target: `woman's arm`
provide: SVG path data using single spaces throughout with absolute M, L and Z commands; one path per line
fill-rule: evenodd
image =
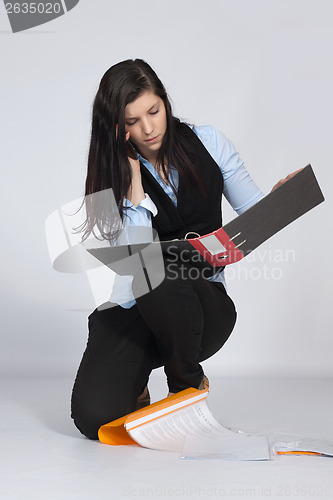
M 223 193 L 226 198 L 238 215 L 244 212 L 262 198 L 266 195 L 259 189 L 246 169 L 243 162 L 231 141 L 219 131 L 211 126 L 200 126 L 193 129 L 196 133 L 219 166 L 224 180 L 224 188 Z M 299 169 L 286 177 L 273 186 L 272 191 L 277 188 L 301 170 Z
M 132 171 L 132 181 L 125 200 L 124 201 L 124 208 L 123 229 L 117 239 L 113 244 L 116 246 L 121 245 L 153 241 L 152 230 L 152 216 L 156 216 L 157 212 L 156 206 L 147 194 L 143 191 L 140 166 L 140 162 L 129 141 L 130 136 L 129 131 L 126 135 L 126 141 L 128 141 L 128 158 Z
M 123 227 L 118 237 L 113 243 L 114 246 L 134 244 L 153 241 L 152 222 L 152 217 L 157 216 L 157 210 L 156 206 L 151 199 L 148 194 L 144 193 L 141 181 L 141 176 L 140 171 L 133 173 L 133 179 L 131 187 L 124 202 L 124 210 Z
M 258 187 L 246 169 L 243 162 L 231 141 L 221 132 L 210 126 L 200 126 L 193 129 L 197 135 L 220 168 L 223 177 L 224 183 L 223 193 L 226 198 L 234 210 L 239 214 L 243 213 L 265 195 Z
M 127 194 L 127 198 L 133 205 L 135 207 L 145 198 L 145 194 L 142 185 L 140 167 L 140 163 L 138 159 L 134 159 L 129 157 L 130 164 L 132 169 L 132 181 L 131 186 Z
M 139 160 L 129 159 L 133 171 L 132 184 L 124 204 L 124 212 L 123 229 L 113 245 L 126 245 L 141 242 L 148 242 L 153 241 L 152 226 L 152 217 L 157 214 L 157 208 L 149 196 L 145 194 L 142 186 Z M 121 276 L 116 273 L 111 295 L 110 294 L 109 301 L 120 305 L 124 308 L 131 308 L 136 302 L 132 290 L 133 275 Z

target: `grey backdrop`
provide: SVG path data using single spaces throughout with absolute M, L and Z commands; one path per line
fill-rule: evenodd
M 1 93 L 1 114 L 2 232 L 1 329 L 0 370 L 3 375 L 47 376 L 54 375 L 74 376 L 86 342 L 86 318 L 95 303 L 86 276 L 56 273 L 50 265 L 44 230 L 45 219 L 55 209 L 83 194 L 92 102 L 101 76 L 110 65 L 127 58 L 142 57 L 154 67 L 164 82 L 172 99 L 176 115 L 195 124 L 211 124 L 221 130 L 233 141 L 258 185 L 266 192 L 283 176 L 311 162 L 327 201 L 260 247 L 254 255 L 228 270 L 228 290 L 236 303 L 239 317 L 233 335 L 223 350 L 205 364 L 207 374 L 236 375 L 332 375 L 332 200 L 332 97 L 333 79 L 332 58 L 333 34 L 332 27 L 333 5 L 330 0 L 208 0 L 129 0 L 125 2 L 81 0 L 74 10 L 50 23 L 22 33 L 11 34 L 4 7 L 0 9 Z M 225 202 L 225 222 L 235 216 Z

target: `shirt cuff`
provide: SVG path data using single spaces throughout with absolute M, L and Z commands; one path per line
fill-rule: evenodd
M 151 212 L 154 217 L 158 214 L 158 210 L 156 206 L 147 193 L 145 193 L 145 198 L 135 207 L 131 201 L 126 198 L 125 197 L 124 203 L 124 207 L 129 208 L 134 210 L 138 210 L 140 208 L 138 207 L 144 208 Z
M 134 277 L 131 275 L 120 275 L 116 274 L 115 277 L 111 294 L 109 298 L 109 301 L 120 305 L 128 303 L 134 299 L 132 288 L 132 282 Z
M 246 204 L 239 207 L 234 208 L 234 209 L 238 215 L 242 215 L 244 213 L 250 208 L 256 204 L 262 199 L 265 197 L 265 194 L 261 192 L 258 194 L 246 203 Z

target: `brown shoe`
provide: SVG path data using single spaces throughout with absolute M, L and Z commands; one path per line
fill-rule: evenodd
M 209 382 L 208 378 L 204 375 L 202 380 L 198 388 L 198 390 L 209 390 Z M 169 392 L 168 395 L 168 397 L 174 394 L 174 393 Z
M 198 390 L 209 390 L 209 382 L 208 378 L 204 375 L 202 380 L 198 388 Z
M 136 409 L 137 410 L 141 409 L 149 405 L 150 405 L 150 395 L 147 385 L 144 390 L 137 400 Z

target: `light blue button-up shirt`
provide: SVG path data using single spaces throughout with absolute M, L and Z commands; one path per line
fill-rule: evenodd
M 207 150 L 220 168 L 224 182 L 223 194 L 238 215 L 244 212 L 265 195 L 259 189 L 245 168 L 243 162 L 229 139 L 222 133 L 211 126 L 196 126 L 192 128 Z M 131 233 L 131 226 L 147 228 L 147 240 L 152 242 L 152 219 L 157 213 L 157 207 L 145 192 L 145 198 L 135 207 L 129 200 L 125 201 L 127 217 L 124 217 L 124 229 L 116 244 L 127 244 L 134 243 Z M 109 300 L 126 308 L 132 307 L 136 303 L 132 291 L 133 276 L 124 276 L 116 275 L 111 296 Z M 151 163 L 139 155 L 140 162 L 146 167 L 173 202 L 177 207 L 177 198 L 170 185 L 165 184 Z M 170 173 L 172 182 L 177 190 L 179 182 L 178 171 L 170 165 Z M 223 271 L 209 278 L 210 281 L 220 281 L 225 285 L 224 275 Z

